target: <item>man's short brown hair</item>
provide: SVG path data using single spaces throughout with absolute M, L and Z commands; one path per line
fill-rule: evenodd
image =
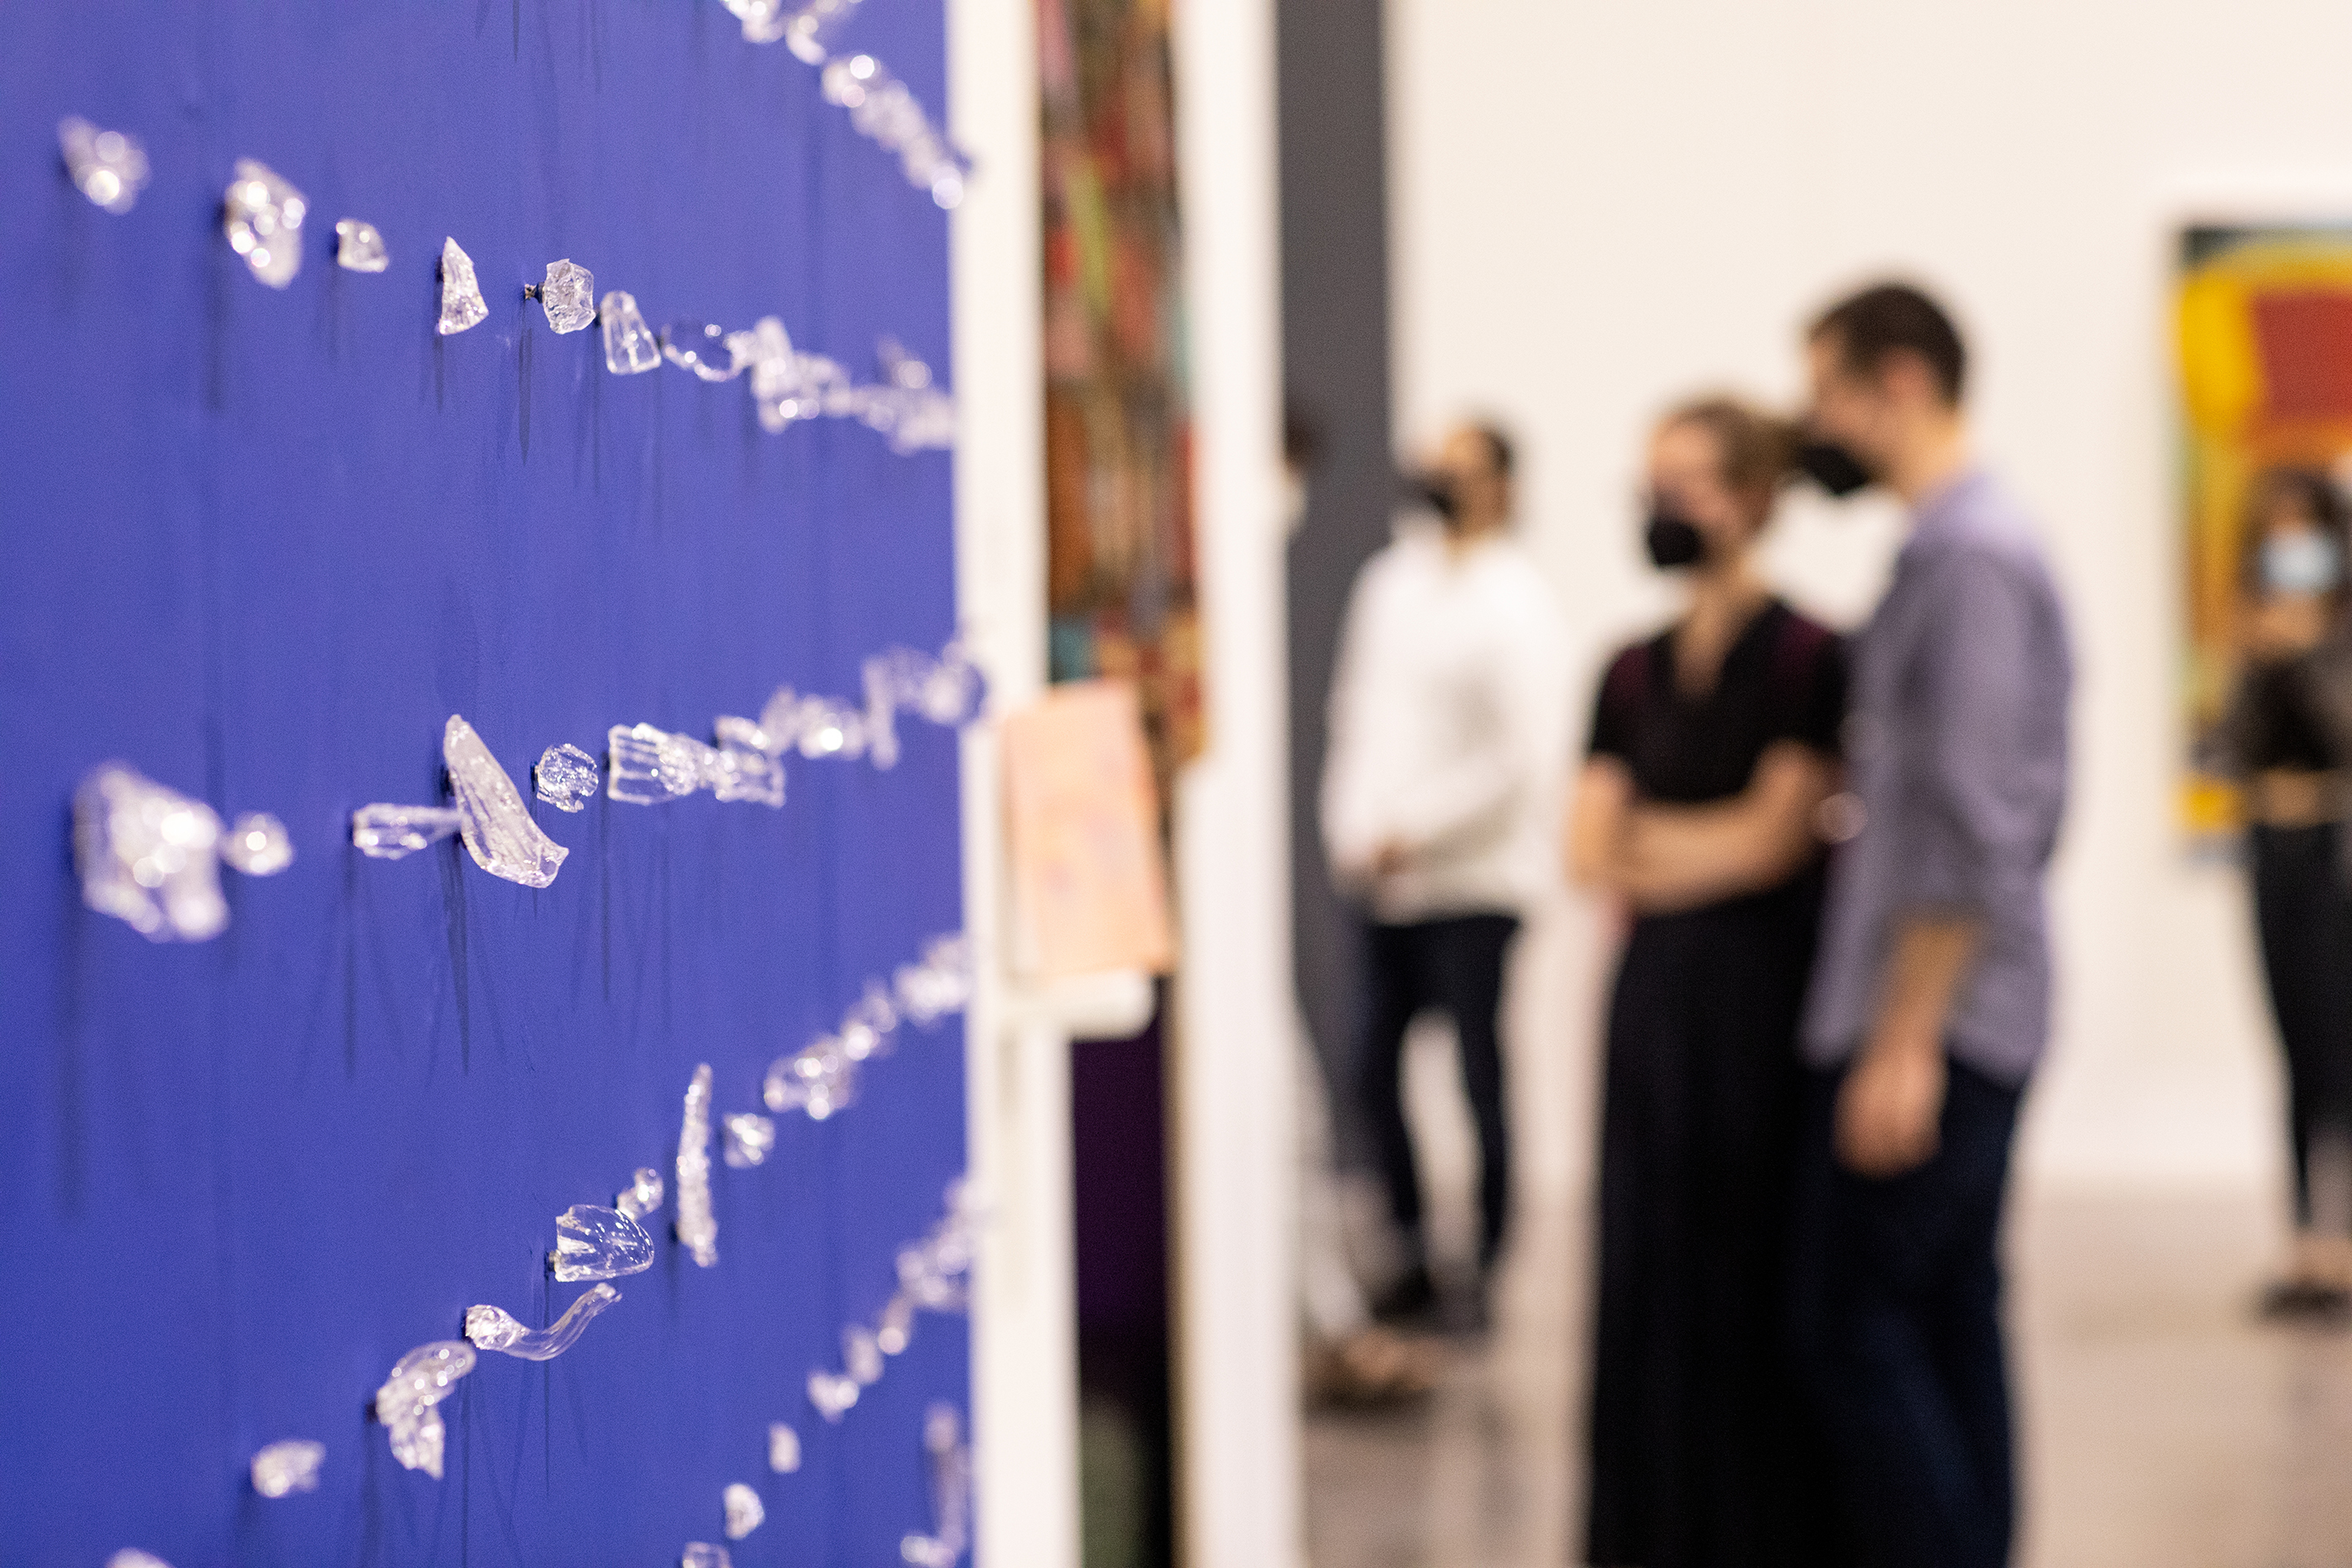
M 1861 290 L 1824 310 L 1813 322 L 1807 337 L 1812 341 L 1834 340 L 1848 369 L 1875 376 L 1894 351 L 1915 353 L 1928 368 L 1945 403 L 1956 407 L 1961 401 L 1967 371 L 1967 350 L 1949 315 L 1926 293 L 1907 284 L 1884 283 Z

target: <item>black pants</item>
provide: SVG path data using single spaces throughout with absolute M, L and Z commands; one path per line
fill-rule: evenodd
M 1460 1070 L 1481 1145 L 1481 1263 L 1491 1263 L 1501 1246 L 1507 1213 L 1510 1166 L 1497 1019 L 1506 950 L 1519 923 L 1508 915 L 1475 915 L 1403 925 L 1371 925 L 1368 931 L 1368 980 L 1371 995 L 1360 1082 L 1363 1104 L 1389 1190 L 1392 1217 L 1411 1245 L 1420 1245 L 1423 1207 L 1418 1169 L 1402 1102 L 1402 1061 L 1407 1030 L 1417 1013 L 1434 1008 L 1450 1015 L 1458 1036 Z
M 1800 1366 L 1837 1454 L 1837 1509 L 1857 1568 L 1999 1568 L 2010 1560 L 2015 1510 L 2011 1411 L 2000 1326 L 1998 1232 L 2021 1091 L 1951 1062 L 1937 1153 L 1926 1165 L 1887 1180 L 1861 1177 L 1836 1161 L 1832 1138 L 1842 1070 L 1809 1075 L 1796 1221 L 1793 1322 Z
M 2310 1157 L 2315 1139 L 2352 1137 L 2352 899 L 2338 858 L 2339 827 L 2332 824 L 2301 829 L 2254 828 L 2251 836 L 2253 888 L 2259 934 L 2270 998 L 2285 1060 L 2296 1218 L 2305 1227 L 2311 1224 Z

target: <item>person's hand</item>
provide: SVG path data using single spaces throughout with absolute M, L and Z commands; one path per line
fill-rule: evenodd
M 1931 1158 L 1938 1147 L 1940 1117 L 1947 1084 L 1947 1063 L 1940 1041 L 1933 1037 L 1895 1033 L 1882 1029 L 1859 1055 L 1841 1087 L 1835 1112 L 1835 1145 L 1840 1161 L 1860 1176 L 1884 1179 L 1912 1170 Z

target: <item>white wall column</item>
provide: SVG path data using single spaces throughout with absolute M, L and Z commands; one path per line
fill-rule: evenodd
M 1208 722 L 1207 749 L 1178 784 L 1176 854 L 1183 946 L 1172 1067 L 1180 1558 L 1192 1568 L 1273 1568 L 1302 1560 L 1295 1265 L 1295 1077 L 1288 883 L 1280 395 L 1279 260 L 1273 7 L 1269 0 L 1190 0 L 1174 9 L 1177 129 L 1196 438 L 1195 481 Z
M 972 1423 L 977 1463 L 975 1559 L 985 1568 L 1076 1568 L 1079 1557 L 1076 1358 L 1067 1036 L 1018 1002 L 1004 970 L 1010 951 L 997 746 L 986 726 L 967 734 L 962 757 L 966 925 L 981 956 L 978 990 L 967 1019 L 969 1170 L 991 1206 L 972 1300 Z M 1035 696 L 1045 680 L 1045 573 L 1038 113 L 1034 13 L 1027 0 L 948 0 L 951 135 L 975 158 L 976 176 L 952 224 L 953 380 L 960 423 L 955 473 L 959 610 L 999 712 Z

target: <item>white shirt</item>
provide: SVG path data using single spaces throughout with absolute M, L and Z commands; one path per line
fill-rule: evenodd
M 1336 882 L 1367 902 L 1375 919 L 1391 925 L 1476 913 L 1517 913 L 1542 888 L 1549 873 L 1566 722 L 1566 626 L 1554 597 L 1529 555 L 1509 538 L 1489 535 L 1456 553 L 1434 525 L 1409 524 L 1361 570 L 1350 597 L 1329 704 L 1329 738 L 1322 792 L 1322 829 Z M 1370 868 L 1381 846 L 1392 841 L 1406 852 L 1400 868 L 1376 875 Z

